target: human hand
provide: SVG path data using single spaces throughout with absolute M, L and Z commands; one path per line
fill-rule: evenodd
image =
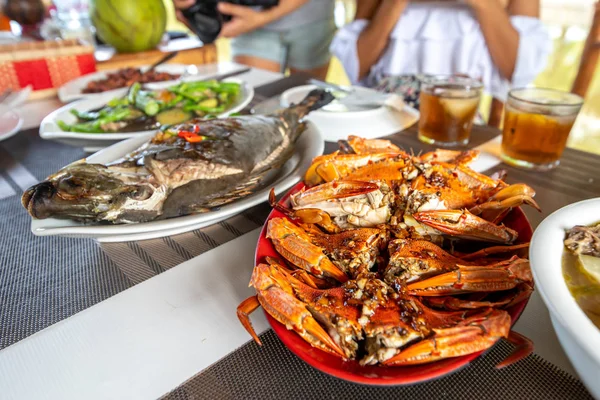
M 232 16 L 232 20 L 224 24 L 223 25 L 219 36 L 230 38 L 236 37 L 240 35 L 254 30 L 268 23 L 269 22 L 262 11 L 255 11 L 255 10 L 249 7 L 231 4 L 232 3 L 218 2 L 218 10 L 223 14 Z
M 183 10 L 189 8 L 195 4 L 196 2 L 196 0 L 172 0 L 175 8 L 177 10 Z
M 183 15 L 181 11 L 191 7 L 192 6 L 196 3 L 196 0 L 172 0 L 175 8 L 175 15 L 177 20 L 181 22 L 189 28 L 187 29 L 191 29 L 188 21 Z

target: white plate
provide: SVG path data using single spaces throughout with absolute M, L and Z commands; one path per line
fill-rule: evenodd
M 320 110 L 313 111 L 307 118 L 318 127 L 326 141 L 334 142 L 347 138 L 349 134 L 360 136 L 368 139 L 381 137 L 396 133 L 411 126 L 419 120 L 420 114 L 416 109 L 406 106 L 401 113 L 387 107 L 381 107 L 359 111 L 346 112 L 336 111 L 333 103 Z M 281 105 L 286 108 L 292 103 L 297 103 L 303 99 L 308 92 L 317 87 L 312 85 L 306 85 L 289 89 L 281 95 Z M 363 91 L 365 95 L 371 94 L 374 90 L 357 86 L 352 88 L 359 94 Z
M 132 138 L 142 134 L 156 131 L 157 130 L 122 133 L 88 133 L 66 132 L 60 129 L 56 121 L 63 120 L 68 123 L 76 123 L 76 117 L 70 113 L 70 110 L 75 109 L 79 111 L 87 111 L 101 107 L 114 98 L 125 95 L 128 89 L 124 88 L 114 91 L 106 92 L 87 99 L 81 100 L 68 104 L 53 112 L 44 118 L 40 126 L 40 136 L 44 139 L 57 141 L 61 143 L 73 146 L 97 150 L 107 147 L 122 140 Z M 241 86 L 241 91 L 238 102 L 234 104 L 232 108 L 223 113 L 219 114 L 219 117 L 224 117 L 236 112 L 240 111 L 249 104 L 254 95 L 254 89 L 247 82 L 233 78 L 223 80 L 227 82 L 239 83 Z
M 562 258 L 565 248 L 563 243 L 566 231 L 576 225 L 588 225 L 598 223 L 600 219 L 600 198 L 583 201 L 564 207 L 547 217 L 538 227 L 533 235 L 529 254 L 536 287 L 548 309 L 556 332 L 560 342 L 575 369 L 588 389 L 596 398 L 600 398 L 600 380 L 598 379 L 600 370 L 600 331 L 584 313 L 573 298 L 565 282 L 562 272 Z
M 113 69 L 115 70 L 100 71 L 79 77 L 68 82 L 59 88 L 58 92 L 58 96 L 61 102 L 66 103 L 75 100 L 92 98 L 107 93 L 112 93 L 113 96 L 122 89 L 117 89 L 100 93 L 94 93 L 86 94 L 81 92 L 89 82 L 97 80 L 105 79 L 109 73 L 114 73 L 120 69 Z M 187 65 L 179 64 L 165 64 L 157 67 L 155 71 L 182 75 L 186 72 Z M 171 80 L 169 81 L 163 81 L 171 85 L 175 84 L 178 80 Z M 149 69 L 149 65 L 140 67 L 143 70 Z
M 78 237 L 93 237 L 103 241 L 122 241 L 150 239 L 193 230 L 203 226 L 209 225 L 234 215 L 267 200 L 270 189 L 274 188 L 277 194 L 284 192 L 303 178 L 304 172 L 311 163 L 313 158 L 322 154 L 324 147 L 323 137 L 313 123 L 309 123 L 305 132 L 301 135 L 296 144 L 294 155 L 284 166 L 274 173 L 270 183 L 255 193 L 240 200 L 223 206 L 219 209 L 210 212 L 144 223 L 134 224 L 106 225 L 85 224 L 69 220 L 53 219 L 32 220 L 31 229 L 34 234 L 40 236 L 49 236 L 56 235 Z M 87 162 L 104 164 L 120 158 L 134 150 L 151 138 L 152 134 L 145 134 L 116 144 L 88 157 Z
M 15 135 L 20 129 L 23 123 L 23 118 L 18 115 L 15 111 L 10 110 L 6 112 L 0 116 L 0 141 L 5 140 Z

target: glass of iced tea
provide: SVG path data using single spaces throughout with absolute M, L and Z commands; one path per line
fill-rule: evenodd
M 565 148 L 569 134 L 583 104 L 583 99 L 578 95 L 551 89 L 528 88 L 510 90 L 505 107 L 505 112 L 502 141 L 502 159 L 509 164 L 530 169 L 546 170 L 556 167 Z
M 421 86 L 420 101 L 419 139 L 424 142 L 446 147 L 451 146 L 463 145 L 468 143 L 474 119 L 479 105 L 483 85 L 478 81 L 469 78 L 452 76 L 444 77 L 436 76 L 424 79 Z

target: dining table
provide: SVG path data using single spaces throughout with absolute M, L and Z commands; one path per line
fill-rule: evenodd
M 513 329 L 534 341 L 534 353 L 507 368 L 494 368 L 514 347 L 503 339 L 469 365 L 440 378 L 407 386 L 367 386 L 338 379 L 312 368 L 289 351 L 270 328 L 262 310 L 250 315 L 263 346 L 256 344 L 237 320 L 236 305 L 256 292 L 248 285 L 254 264 L 254 255 L 260 231 L 271 209 L 265 202 L 218 223 L 189 232 L 155 239 L 123 242 L 103 242 L 88 238 L 33 235 L 30 229 L 31 218 L 20 203 L 23 191 L 65 165 L 87 156 L 83 149 L 41 139 L 38 134 L 41 118 L 62 105 L 55 99 L 28 102 L 18 110 L 25 120 L 21 132 L 0 144 L 0 399 L 236 399 L 347 398 L 506 399 L 592 399 L 577 375 L 558 342 L 546 307 L 536 291 Z M 519 169 L 503 164 L 499 158 L 500 130 L 485 126 L 474 126 L 467 149 L 478 149 L 485 160 L 475 169 L 488 175 L 505 169 L 508 183 L 525 183 L 534 188 L 541 213 L 531 208 L 523 208 L 534 229 L 548 215 L 569 203 L 600 196 L 600 155 L 567 148 L 558 167 L 546 173 Z M 279 96 L 287 89 L 305 84 L 310 77 L 303 74 L 285 75 L 253 68 L 239 77 L 254 87 L 255 95 L 246 112 L 271 112 L 279 107 Z M 435 149 L 419 141 L 415 125 L 384 138 L 415 154 Z M 201 66 L 207 74 L 244 67 L 230 62 Z M 336 143 L 325 143 L 326 154 L 339 148 Z

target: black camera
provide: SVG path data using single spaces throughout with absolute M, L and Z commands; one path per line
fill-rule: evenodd
M 188 22 L 189 26 L 202 42 L 207 44 L 213 42 L 220 33 L 223 23 L 231 20 L 231 16 L 221 14 L 217 8 L 217 3 L 221 1 L 244 6 L 252 6 L 266 8 L 272 7 L 278 5 L 279 0 L 197 0 L 195 4 L 189 8 L 181 11 Z

